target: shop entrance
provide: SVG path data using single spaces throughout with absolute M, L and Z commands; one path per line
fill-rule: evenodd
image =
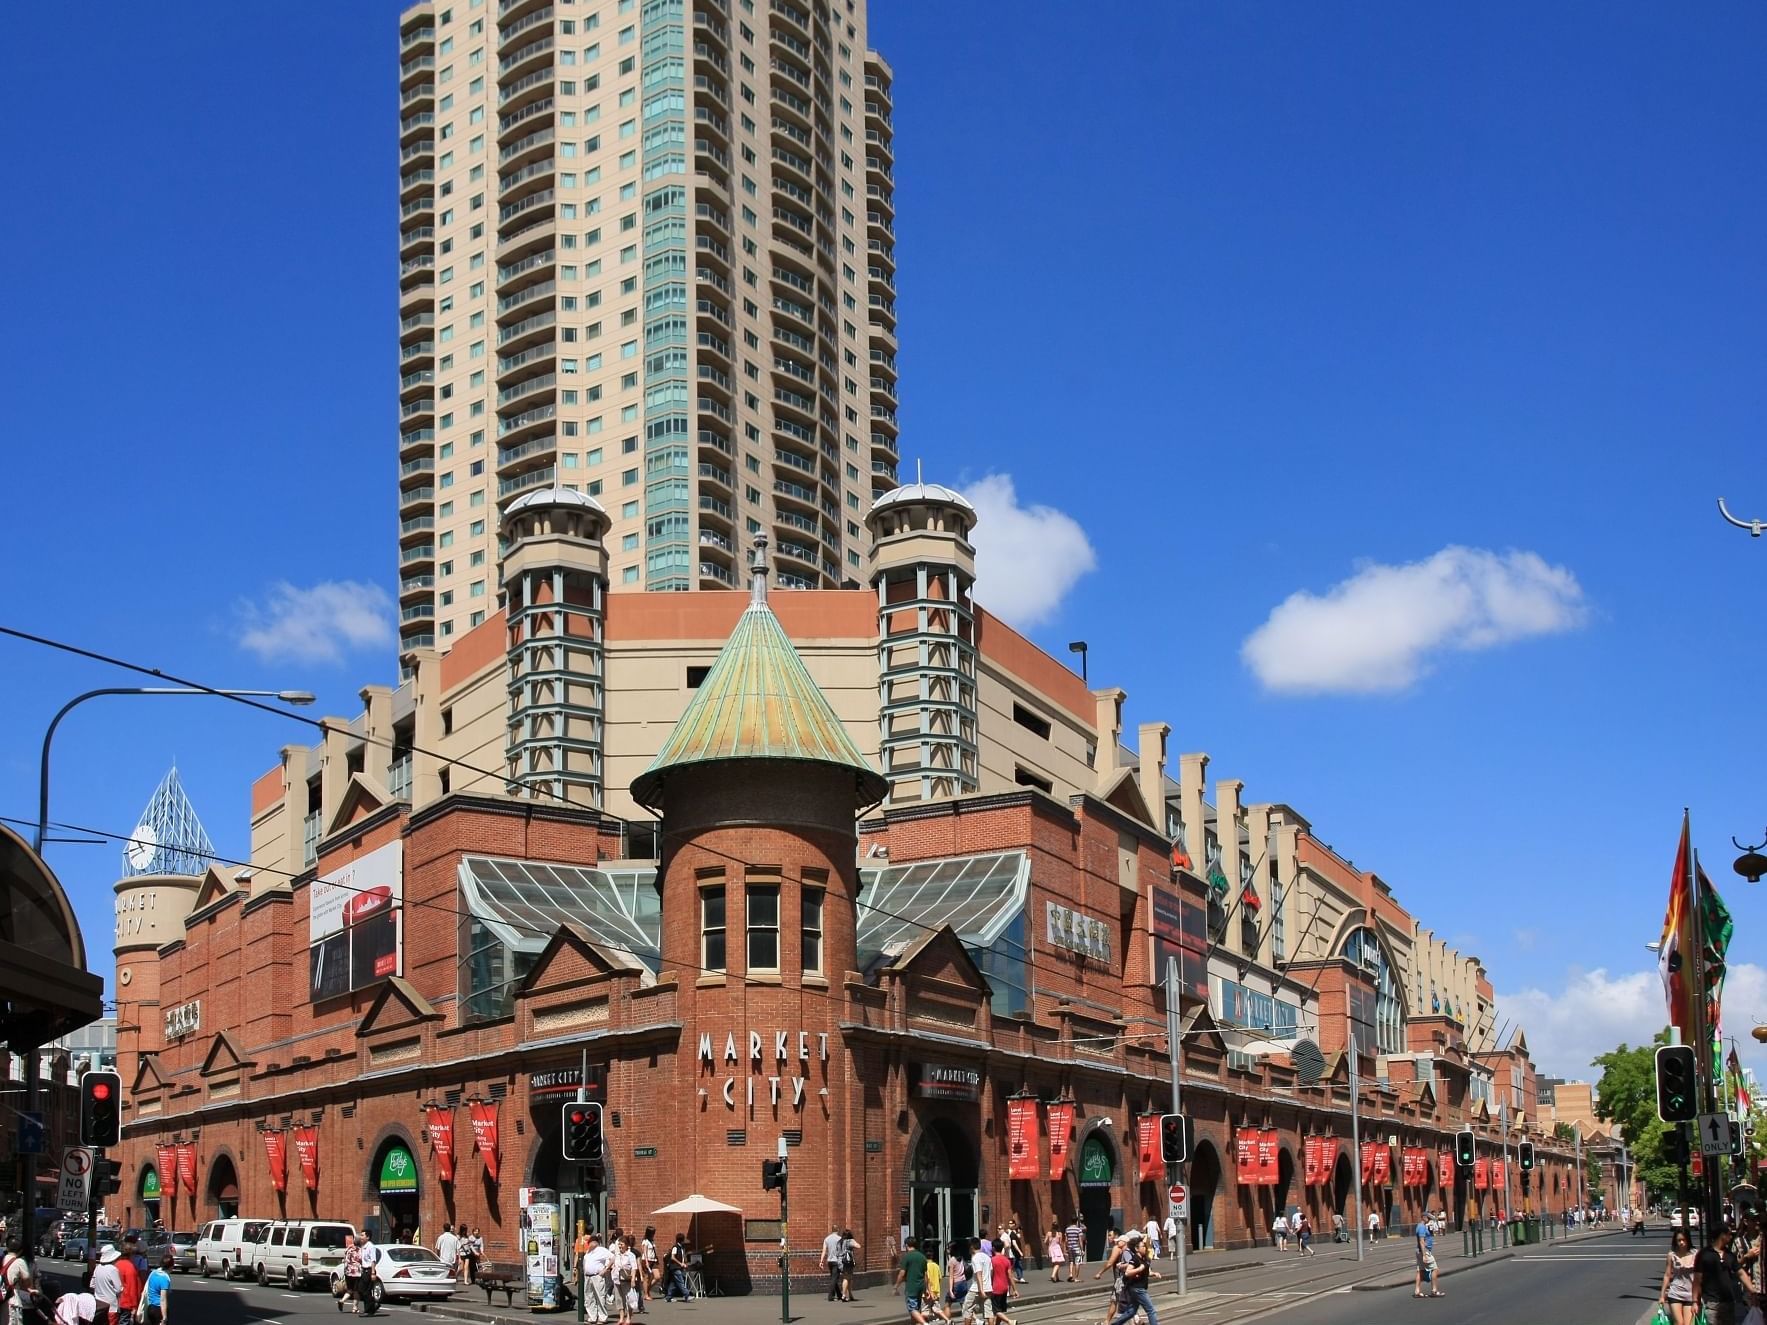
M 420 1213 L 417 1164 L 409 1148 L 402 1140 L 389 1139 L 381 1148 L 373 1170 L 380 1202 L 382 1236 L 394 1242 L 407 1242 L 419 1228 Z
M 207 1190 L 210 1203 L 216 1218 L 232 1218 L 238 1214 L 240 1196 L 237 1174 L 232 1160 L 223 1153 L 211 1161 Z
M 1192 1250 L 1204 1250 L 1215 1246 L 1215 1231 L 1213 1220 L 1216 1199 L 1221 1180 L 1221 1166 L 1218 1152 L 1212 1143 L 1205 1141 L 1198 1145 L 1195 1156 L 1189 1167 L 1189 1232 Z
M 575 1264 L 574 1246 L 579 1221 L 602 1237 L 606 1236 L 618 1211 L 610 1212 L 608 1194 L 612 1186 L 606 1166 L 579 1165 L 562 1161 L 562 1135 L 556 1128 L 538 1138 L 531 1174 L 531 1186 L 556 1191 L 560 1210 L 561 1259 L 567 1269 Z
M 161 1180 L 156 1168 L 149 1166 L 143 1172 L 139 1193 L 145 1226 L 150 1229 L 159 1226 L 162 1191 Z
M 946 1119 L 927 1120 L 910 1161 L 910 1207 L 914 1232 L 920 1240 L 920 1249 L 930 1258 L 944 1259 L 953 1241 L 980 1236 L 978 1213 L 979 1181 L 976 1147 L 966 1138 L 960 1126 Z
M 1113 1216 L 1112 1197 L 1116 1174 L 1115 1149 L 1103 1132 L 1095 1131 L 1086 1137 L 1081 1147 L 1079 1159 L 1079 1210 L 1085 1233 L 1086 1257 L 1092 1261 L 1102 1261 L 1106 1255 L 1105 1241 Z

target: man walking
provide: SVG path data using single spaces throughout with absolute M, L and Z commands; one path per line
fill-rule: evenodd
M 1414 1298 L 1445 1296 L 1436 1280 L 1436 1262 L 1433 1253 L 1433 1229 L 1427 1217 L 1421 1217 L 1414 1230 L 1416 1268 L 1414 1279 Z M 1423 1287 L 1426 1281 L 1430 1283 L 1430 1292 L 1426 1294 Z
M 120 1318 L 120 1305 L 123 1286 L 118 1264 L 121 1258 L 118 1249 L 113 1244 L 105 1244 L 99 1255 L 99 1263 L 92 1275 L 91 1290 L 99 1305 L 105 1312 L 104 1325 L 114 1325 Z
M 1067 1282 L 1071 1283 L 1076 1282 L 1078 1265 L 1084 1260 L 1085 1240 L 1085 1230 L 1077 1214 L 1064 1231 L 1064 1238 L 1068 1261 Z
M 435 1245 L 436 1256 L 448 1267 L 450 1276 L 458 1278 L 458 1268 L 460 1240 L 449 1225 L 444 1223 Z
M 1139 1231 L 1131 1231 L 1118 1261 L 1122 1277 L 1118 1310 L 1109 1325 L 1130 1325 L 1138 1311 L 1145 1313 L 1148 1325 L 1158 1325 L 1157 1314 L 1148 1290 L 1151 1265 L 1147 1253 L 1145 1235 Z
M 823 1242 L 819 1258 L 819 1265 L 827 1270 L 829 1277 L 827 1300 L 832 1302 L 840 1297 L 843 1263 L 845 1252 L 845 1241 L 841 1226 L 837 1221 Z
M 1746 1308 L 1746 1299 L 1738 1279 L 1738 1262 L 1731 1245 L 1733 1234 L 1727 1226 L 1719 1225 L 1695 1259 L 1692 1280 L 1692 1300 L 1696 1311 L 1701 1314 L 1706 1325 L 1736 1325 Z
M 358 1309 L 365 1314 L 371 1314 L 375 1306 L 373 1295 L 380 1250 L 365 1229 L 358 1242 L 357 1249 L 360 1272 L 355 1288 Z
M 909 1321 L 914 1325 L 927 1325 L 923 1302 L 927 1291 L 927 1257 L 918 1248 L 918 1240 L 910 1235 L 904 1242 L 904 1251 L 900 1259 L 896 1277 L 896 1285 L 901 1288 Z

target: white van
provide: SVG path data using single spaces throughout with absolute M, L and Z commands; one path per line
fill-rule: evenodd
M 253 1253 L 252 1268 L 259 1283 L 284 1282 L 292 1289 L 314 1283 L 329 1283 L 333 1268 L 342 1265 L 346 1237 L 354 1236 L 356 1230 L 348 1223 L 332 1221 L 275 1221 L 265 1227 Z
M 233 1218 L 213 1221 L 203 1226 L 198 1233 L 195 1252 L 197 1268 L 205 1278 L 220 1273 L 225 1279 L 252 1272 L 256 1244 L 270 1220 Z

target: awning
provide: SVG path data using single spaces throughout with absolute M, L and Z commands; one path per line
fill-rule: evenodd
M 1014 852 L 941 859 L 861 871 L 862 885 L 857 910 L 857 943 L 860 968 L 868 972 L 881 960 L 894 958 L 927 933 L 949 925 L 967 947 L 987 948 L 1023 910 L 1028 893 L 1030 867 L 1027 853 Z
M 538 954 L 561 926 L 569 922 L 604 947 L 632 953 L 654 973 L 660 969 L 661 906 L 653 869 L 600 870 L 582 866 L 467 855 L 460 862 L 458 874 L 467 911 L 495 935 L 500 942 L 519 952 Z
M 723 1203 L 703 1195 L 696 1193 L 653 1211 L 653 1215 L 726 1213 L 735 1214 L 743 1213 L 741 1208 Z

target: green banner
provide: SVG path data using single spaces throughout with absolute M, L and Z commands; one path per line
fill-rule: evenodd
M 402 1146 L 396 1145 L 388 1149 L 383 1159 L 378 1179 L 378 1189 L 381 1193 L 398 1192 L 415 1192 L 417 1188 L 417 1167 L 410 1152 Z
M 1114 1165 L 1107 1144 L 1094 1135 L 1087 1138 L 1082 1147 L 1079 1170 L 1079 1182 L 1081 1186 L 1109 1186 L 1114 1179 Z
M 162 1192 L 160 1177 L 155 1169 L 150 1168 L 146 1172 L 142 1185 L 141 1194 L 142 1200 L 157 1200 L 161 1198 Z

